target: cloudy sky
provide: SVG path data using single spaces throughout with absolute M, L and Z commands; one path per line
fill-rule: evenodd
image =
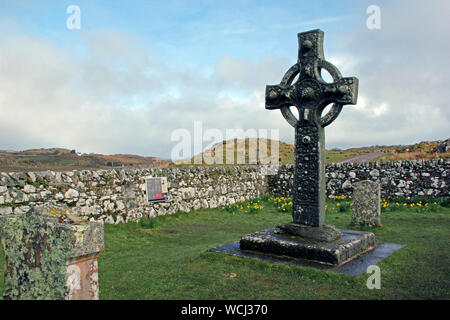
M 279 83 L 285 72 L 297 60 L 297 33 L 319 28 L 325 32 L 324 50 L 326 59 L 338 67 L 343 76 L 357 76 L 360 82 L 357 106 L 345 106 L 337 120 L 326 128 L 326 148 L 377 145 L 407 144 L 422 141 L 447 139 L 450 135 L 449 53 L 450 49 L 450 1 L 373 0 L 281 1 L 247 0 L 225 1 L 203 0 L 127 1 L 123 0 L 93 1 L 0 0 L 0 150 L 19 150 L 44 147 L 62 147 L 88 153 L 128 153 L 169 158 L 177 142 L 170 139 L 174 130 L 183 128 L 193 133 L 194 121 L 202 121 L 203 130 L 217 129 L 225 135 L 226 129 L 279 129 L 280 140 L 293 143 L 294 132 L 278 111 L 264 110 L 265 85 Z M 368 29 L 367 22 L 373 15 L 366 10 L 371 4 L 380 7 L 380 29 Z M 80 8 L 80 29 L 68 29 L 67 20 L 74 22 L 67 10 L 72 4 Z

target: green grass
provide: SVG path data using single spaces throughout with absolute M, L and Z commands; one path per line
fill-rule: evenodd
M 232 206 L 226 210 L 210 209 L 161 217 L 148 221 L 123 225 L 105 225 L 105 251 L 99 256 L 100 298 L 105 299 L 450 299 L 450 273 L 449 249 L 450 213 L 449 207 L 437 206 L 435 211 L 402 206 L 383 208 L 382 219 L 383 226 L 378 228 L 350 227 L 351 206 L 345 207 L 346 199 L 327 200 L 327 222 L 341 228 L 374 231 L 378 242 L 406 244 L 406 246 L 378 264 L 381 270 L 381 290 L 370 290 L 366 288 L 367 273 L 356 277 L 287 264 L 270 263 L 253 259 L 247 259 L 206 251 L 210 248 L 239 240 L 242 235 L 273 226 L 278 223 L 291 221 L 290 214 L 282 211 L 281 202 L 289 206 L 289 199 L 271 199 L 259 200 L 250 212 L 246 205 Z M 0 259 L 0 273 L 4 265 L 4 261 Z M 0 292 L 4 289 L 0 279 Z

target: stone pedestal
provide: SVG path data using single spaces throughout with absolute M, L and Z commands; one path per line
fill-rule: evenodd
M 21 215 L 0 216 L 0 234 L 1 242 L 5 250 L 6 262 L 4 300 L 11 300 L 94 300 L 99 299 L 98 272 L 97 256 L 104 249 L 104 239 L 103 224 L 80 221 L 74 224 L 75 217 L 71 216 L 68 210 L 51 208 L 34 208 Z
M 304 259 L 320 263 L 331 265 L 340 265 L 345 263 L 365 252 L 375 248 L 375 234 L 368 232 L 341 230 L 339 239 L 331 242 L 327 242 L 310 239 L 285 233 L 276 233 L 274 229 L 268 229 L 243 236 L 240 241 L 240 249 L 272 254 L 278 256 L 287 256 L 300 259 Z
M 66 268 L 68 276 L 66 285 L 67 289 L 66 300 L 99 300 L 98 269 L 98 255 L 104 248 L 104 243 L 103 224 L 99 223 L 90 223 L 86 225 L 73 225 L 69 227 L 71 233 L 74 240 L 74 246 L 71 252 L 71 256 L 67 261 L 67 266 Z
M 340 236 L 340 232 L 335 226 L 329 225 L 322 225 L 318 227 L 314 227 L 306 225 L 299 224 L 293 223 L 288 223 L 282 224 L 276 227 L 275 233 L 280 234 L 285 233 L 302 237 L 311 240 L 315 240 L 323 242 L 331 242 L 337 240 Z

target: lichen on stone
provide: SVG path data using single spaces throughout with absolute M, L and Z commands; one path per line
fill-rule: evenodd
M 66 262 L 69 257 L 72 244 L 70 232 L 55 220 L 43 215 L 40 208 L 34 208 L 25 213 L 4 219 L 0 226 L 0 233 L 6 257 L 5 284 L 4 298 L 8 300 L 57 300 L 65 298 L 67 290 L 65 286 L 67 281 Z

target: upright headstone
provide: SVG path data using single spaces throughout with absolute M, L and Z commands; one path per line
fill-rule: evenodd
M 352 225 L 358 225 L 375 227 L 376 226 L 381 226 L 381 192 L 380 183 L 376 181 L 365 180 L 353 184 L 353 210 L 351 222 Z
M 242 249 L 267 252 L 305 258 L 333 264 L 340 264 L 372 246 L 374 242 L 374 234 L 343 234 L 335 226 L 325 224 L 325 202 L 326 198 L 325 181 L 325 148 L 324 128 L 335 120 L 345 104 L 357 104 L 358 79 L 354 77 L 343 78 L 337 68 L 325 60 L 323 50 L 323 32 L 319 29 L 298 34 L 298 62 L 287 71 L 280 84 L 266 86 L 266 109 L 280 109 L 283 116 L 295 130 L 295 165 L 294 169 L 292 222 L 278 226 L 275 232 L 265 231 L 242 237 L 240 243 Z M 322 70 L 328 71 L 334 81 L 327 83 L 322 77 Z M 299 120 L 291 112 L 290 107 L 298 108 Z M 323 116 L 322 113 L 328 104 L 332 104 L 330 111 Z M 297 238 L 287 238 L 283 236 L 294 234 Z M 298 80 L 294 81 L 298 75 Z

